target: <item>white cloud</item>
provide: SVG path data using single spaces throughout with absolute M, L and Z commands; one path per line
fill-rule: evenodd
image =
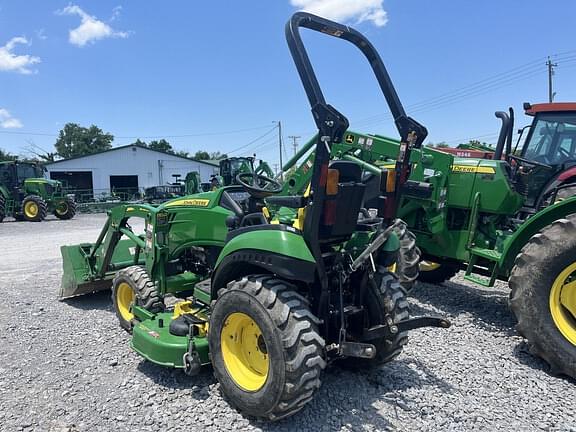
M 10 40 L 4 46 L 0 46 L 0 71 L 15 71 L 24 74 L 30 74 L 36 71 L 30 68 L 33 65 L 41 62 L 41 58 L 29 55 L 18 55 L 12 52 L 18 44 L 28 45 L 29 43 L 27 39 L 23 37 L 15 37 Z
M 109 38 L 125 38 L 129 36 L 128 32 L 117 31 L 111 28 L 109 25 L 93 16 L 88 14 L 77 5 L 70 5 L 60 11 L 56 11 L 58 15 L 77 15 L 81 18 L 81 22 L 79 26 L 69 31 L 69 42 L 77 46 L 82 47 L 90 43 L 93 43 L 98 40 Z M 115 8 L 113 14 L 114 18 L 118 16 L 119 10 Z
M 386 11 L 383 8 L 383 0 L 289 0 L 293 6 L 305 11 L 339 22 L 347 22 L 351 19 L 357 23 L 368 21 L 379 27 L 384 26 L 388 20 Z
M 112 11 L 112 15 L 110 19 L 110 21 L 114 21 L 119 18 L 120 15 L 122 10 L 122 6 L 119 5 L 119 6 L 114 7 Z
M 23 126 L 20 120 L 16 118 L 13 117 L 9 111 L 3 108 L 0 108 L 0 128 L 22 128 Z

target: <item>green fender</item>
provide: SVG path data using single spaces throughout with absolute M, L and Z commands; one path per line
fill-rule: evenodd
M 316 264 L 314 258 L 301 234 L 291 227 L 277 224 L 259 226 L 255 228 L 240 228 L 235 235 L 227 241 L 217 260 L 212 281 L 212 294 L 214 299 L 218 289 L 224 287 L 226 283 L 239 277 L 259 271 L 274 273 L 288 280 L 296 280 L 310 283 L 314 281 Z
M 524 245 L 529 241 L 531 237 L 547 226 L 551 224 L 556 220 L 564 218 L 569 215 L 576 213 L 576 197 L 572 197 L 555 204 L 547 207 L 534 215 L 521 225 L 517 231 L 511 236 L 507 240 L 504 245 L 499 265 L 508 275 L 513 265 L 515 259 Z

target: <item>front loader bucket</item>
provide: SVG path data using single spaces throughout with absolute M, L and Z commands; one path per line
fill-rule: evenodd
M 94 292 L 106 289 L 110 287 L 110 281 L 102 280 L 93 280 L 91 268 L 87 257 L 92 246 L 91 244 L 80 244 L 82 245 L 61 246 L 61 252 L 63 263 L 63 274 L 58 299 L 63 299 Z
M 144 265 L 143 258 L 136 262 L 134 260 L 134 242 L 128 239 L 118 241 L 113 253 L 111 262 L 103 276 L 98 275 L 95 268 L 97 260 L 88 258 L 94 245 L 89 243 L 61 247 L 61 252 L 63 263 L 63 272 L 60 291 L 59 292 L 59 300 L 95 292 L 110 289 L 115 272 L 123 268 L 133 265 Z M 94 256 L 101 256 L 102 252 L 101 247 Z

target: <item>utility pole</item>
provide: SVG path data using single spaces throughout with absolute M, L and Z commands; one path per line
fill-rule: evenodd
M 298 146 L 297 140 L 302 137 L 298 136 L 289 136 L 287 137 L 293 140 L 292 146 L 293 146 L 294 155 L 296 155 L 297 150 Z
M 550 58 L 548 55 L 548 59 L 546 63 L 548 70 L 548 90 L 549 102 L 552 104 L 555 93 L 553 93 L 553 86 L 552 77 L 554 74 L 554 68 L 558 66 L 558 64 L 556 63 L 552 63 Z
M 282 152 L 282 130 L 281 121 L 277 121 L 278 133 L 279 152 L 280 172 L 280 180 L 283 181 L 283 174 L 282 169 L 283 165 Z

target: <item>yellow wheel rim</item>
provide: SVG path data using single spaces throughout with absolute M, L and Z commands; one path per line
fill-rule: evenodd
M 131 321 L 134 317 L 133 313 L 131 311 L 131 307 L 133 304 L 135 299 L 135 295 L 133 289 L 125 282 L 121 282 L 117 288 L 116 293 L 116 301 L 118 310 L 122 318 L 127 321 Z
M 268 378 L 269 358 L 266 345 L 259 327 L 251 317 L 240 312 L 229 315 L 226 319 L 221 334 L 221 347 L 224 364 L 229 375 L 236 384 L 244 390 L 253 392 L 262 388 Z
M 552 316 L 556 326 L 563 336 L 574 345 L 576 345 L 576 261 L 560 273 L 554 282 L 551 290 L 549 303 Z
M 33 218 L 37 216 L 39 211 L 38 206 L 35 202 L 31 201 L 30 201 L 25 204 L 24 209 L 25 215 L 29 218 Z
M 425 260 L 420 262 L 419 266 L 419 270 L 424 272 L 429 271 L 433 271 L 441 267 L 441 265 L 437 263 L 430 261 L 425 261 Z
M 56 213 L 60 214 L 58 215 L 63 215 L 67 213 L 68 209 L 68 204 L 66 203 L 61 203 L 56 209 Z

